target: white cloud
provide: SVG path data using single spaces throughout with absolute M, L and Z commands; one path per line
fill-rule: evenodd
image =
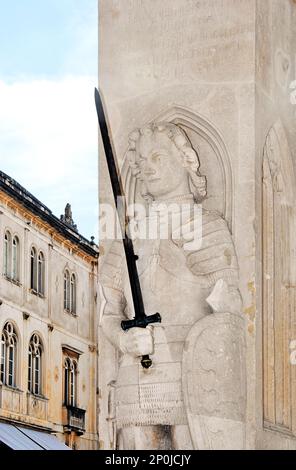
M 58 215 L 68 200 L 73 203 L 74 215 L 79 213 L 83 220 L 87 213 L 90 218 L 88 225 L 94 226 L 93 219 L 97 201 L 90 207 L 90 197 L 96 197 L 97 187 L 97 120 L 93 95 L 97 80 L 96 76 L 69 76 L 59 80 L 43 80 L 21 81 L 10 84 L 0 81 L 0 169 L 7 173 L 18 181 L 47 205 Z

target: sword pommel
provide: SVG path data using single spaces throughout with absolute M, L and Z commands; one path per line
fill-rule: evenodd
M 152 360 L 150 359 L 149 355 L 144 355 L 141 360 L 141 364 L 144 369 L 146 369 L 150 368 L 152 364 Z

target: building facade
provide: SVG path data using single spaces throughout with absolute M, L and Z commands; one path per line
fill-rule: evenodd
M 97 265 L 98 251 L 97 246 L 80 235 L 73 222 L 70 206 L 66 206 L 65 215 L 59 219 L 37 199 L 4 173 L 0 173 L 0 238 L 1 242 L 0 259 L 1 272 L 0 283 L 0 325 L 1 347 L 0 408 L 0 421 L 54 434 L 62 442 L 74 449 L 96 449 L 98 445 L 96 415 L 97 403 L 97 317 L 96 312 L 97 290 Z

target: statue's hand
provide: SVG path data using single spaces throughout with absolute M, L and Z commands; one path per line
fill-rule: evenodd
M 145 328 L 131 328 L 130 330 L 121 332 L 120 341 L 120 348 L 123 353 L 127 353 L 133 355 L 131 356 L 140 357 L 138 356 L 153 354 L 154 348 L 153 328 L 151 325 Z
M 208 304 L 213 308 L 213 312 L 219 312 L 240 313 L 242 309 L 242 300 L 238 289 L 229 286 L 225 280 L 219 279 L 216 283 L 211 293 L 206 300 Z

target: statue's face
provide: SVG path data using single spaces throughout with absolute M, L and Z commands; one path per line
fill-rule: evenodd
M 169 197 L 178 194 L 183 194 L 189 192 L 188 174 L 186 170 L 182 165 L 183 161 L 182 155 L 175 145 L 166 135 L 159 133 L 154 133 L 153 135 L 141 137 L 140 148 L 140 160 L 141 178 L 146 186 L 148 193 L 155 198 L 164 196 Z

